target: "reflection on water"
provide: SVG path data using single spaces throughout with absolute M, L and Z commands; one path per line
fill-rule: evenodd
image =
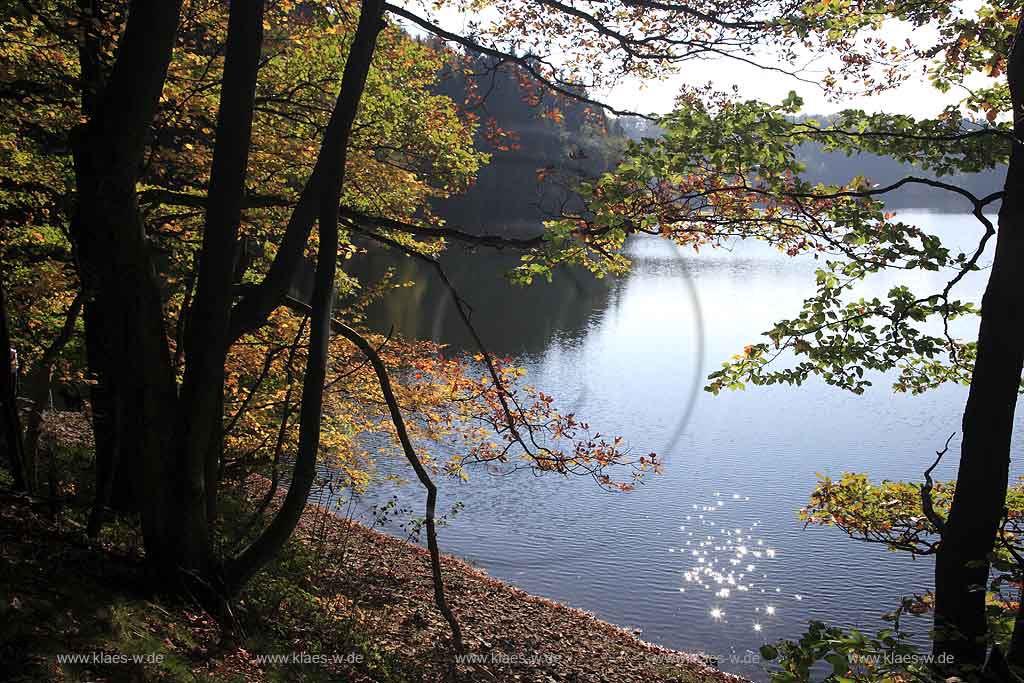
M 918 479 L 948 435 L 958 429 L 966 389 L 949 386 L 918 397 L 892 394 L 884 376 L 863 396 L 854 396 L 813 381 L 804 387 L 753 388 L 716 397 L 692 390 L 707 374 L 780 318 L 793 315 L 813 288 L 813 259 L 790 259 L 758 244 L 739 244 L 732 251 L 682 252 L 658 240 L 639 240 L 629 244 L 634 270 L 621 280 L 599 281 L 585 274 L 556 274 L 555 282 L 524 289 L 508 287 L 501 275 L 516 262 L 515 254 L 452 253 L 444 260 L 451 277 L 475 311 L 473 318 L 488 346 L 527 368 L 529 381 L 605 433 L 622 434 L 638 452 L 659 451 L 667 470 L 630 494 L 601 492 L 589 481 L 529 476 L 491 477 L 481 470 L 467 483 L 442 481 L 441 510 L 463 500 L 466 510 L 439 534 L 444 551 L 464 557 L 531 592 L 561 600 L 618 624 L 642 629 L 645 638 L 666 646 L 716 655 L 724 669 L 764 679 L 754 653 L 765 642 L 800 636 L 809 619 L 880 629 L 880 615 L 896 606 L 901 597 L 928 589 L 933 564 L 849 540 L 835 529 L 803 528 L 795 516 L 814 484 L 816 472 L 869 471 L 875 478 Z M 467 348 L 470 342 L 432 274 L 406 258 L 391 263 L 418 285 L 395 292 L 369 312 L 372 325 Z M 906 216 L 964 248 L 980 233 L 972 216 Z M 899 274 L 919 294 L 942 287 L 944 273 Z M 966 277 L 961 297 L 975 297 L 984 286 L 986 271 Z M 394 493 L 394 485 L 386 482 L 360 502 L 366 507 Z M 884 274 L 864 291 L 882 294 L 899 279 Z M 365 261 L 353 265 L 362 272 L 382 272 L 388 263 Z M 941 463 L 939 477 L 955 476 L 955 457 Z M 976 332 L 977 320 L 963 320 L 959 330 L 965 337 Z M 408 486 L 399 493 L 418 507 L 419 492 Z M 408 478 L 405 464 L 397 460 L 385 468 Z M 931 624 L 920 620 L 906 626 L 923 635 Z M 682 414 L 693 411 L 679 432 Z
M 511 286 L 504 275 L 519 262 L 519 253 L 487 250 L 468 252 L 456 245 L 441 257 L 446 273 L 472 308 L 472 323 L 492 351 L 499 354 L 542 355 L 553 341 L 570 344 L 584 336 L 592 318 L 606 310 L 622 284 L 608 279 L 598 279 L 583 270 L 566 271 L 549 283 L 541 280 L 529 287 Z M 382 300 L 373 304 L 368 312 L 370 325 L 386 331 L 392 326 L 404 336 L 447 343 L 458 349 L 473 349 L 472 338 L 460 319 L 447 290 L 432 270 L 414 259 L 375 249 L 350 261 L 346 270 L 363 278 L 376 279 L 382 277 L 388 268 L 394 268 L 396 281 L 413 281 L 415 286 L 395 290 Z

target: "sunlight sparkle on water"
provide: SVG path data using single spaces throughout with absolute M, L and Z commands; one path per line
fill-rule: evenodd
M 700 548 L 678 549 L 696 561 L 683 567 L 681 583 L 698 586 L 707 593 L 707 600 L 724 601 L 733 600 L 738 609 L 750 610 L 751 616 L 757 613 L 773 618 L 776 613 L 776 606 L 756 606 L 745 602 L 741 594 L 767 593 L 774 587 L 776 593 L 781 593 L 781 587 L 765 585 L 762 581 L 768 579 L 768 572 L 759 571 L 760 579 L 752 572 L 760 567 L 748 561 L 754 558 L 774 559 L 777 550 L 765 547 L 764 539 L 754 537 L 748 533 L 757 531 L 760 521 L 748 521 L 732 518 L 737 514 L 742 514 L 742 510 L 725 512 L 720 498 L 711 506 L 694 504 L 694 508 L 708 514 L 686 516 L 687 520 L 698 527 L 706 526 L 713 535 L 706 535 L 703 541 L 695 540 L 693 544 Z M 725 610 L 712 602 L 705 606 L 713 620 L 725 622 Z M 764 627 L 756 618 L 753 622 L 753 630 L 760 633 Z M 687 526 L 682 524 L 678 528 L 683 536 L 692 536 L 693 532 L 686 533 Z M 714 515 L 728 515 L 730 519 L 718 521 Z M 734 493 L 733 500 L 750 500 Z M 794 599 L 802 601 L 803 595 L 794 595 Z M 687 593 L 685 587 L 679 587 L 679 593 Z M 692 601 L 691 592 L 683 600 Z

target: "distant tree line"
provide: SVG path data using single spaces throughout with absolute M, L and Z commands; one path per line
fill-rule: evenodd
M 826 150 L 818 143 L 808 143 L 797 146 L 797 159 L 807 167 L 802 177 L 809 182 L 830 185 L 841 184 L 856 176 L 864 176 L 872 182 L 883 186 L 891 184 L 908 175 L 920 174 L 920 170 L 908 163 L 903 163 L 890 156 L 864 152 L 847 153 Z M 957 196 L 925 185 L 906 185 L 886 195 L 886 205 L 892 209 L 923 208 L 933 211 L 964 211 L 964 206 Z M 1002 188 L 1005 167 L 998 168 L 960 175 L 957 179 L 959 185 L 977 196 L 985 196 Z M 638 141 L 645 137 L 655 139 L 664 135 L 664 130 L 654 122 L 635 117 L 622 117 L 613 122 L 614 129 L 621 132 L 631 140 Z M 794 117 L 799 121 L 812 120 L 831 125 L 835 117 L 830 115 L 811 115 Z M 938 177 L 933 174 L 927 177 Z
M 477 148 L 490 152 L 490 162 L 479 170 L 474 184 L 464 193 L 435 200 L 432 207 L 447 221 L 471 232 L 517 236 L 541 234 L 543 220 L 558 217 L 566 209 L 578 210 L 581 205 L 573 190 L 574 179 L 593 177 L 613 169 L 623 151 L 628 138 L 616 119 L 578 100 L 560 96 L 549 88 L 524 88 L 524 72 L 516 66 L 503 64 L 495 57 L 472 57 L 470 63 L 449 64 L 440 75 L 436 90 L 456 102 L 471 102 L 470 109 L 480 120 L 475 137 Z

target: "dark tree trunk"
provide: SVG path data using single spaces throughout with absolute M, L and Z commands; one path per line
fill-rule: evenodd
M 3 446 L 6 451 L 5 458 L 9 463 L 15 488 L 30 493 L 34 491 L 34 477 L 25 458 L 18 412 L 14 373 L 10 356 L 10 342 L 5 292 L 1 276 L 0 278 L 0 407 L 3 413 Z
M 91 368 L 100 381 L 106 404 L 98 438 L 106 440 L 106 449 L 98 461 L 97 503 L 100 508 L 108 502 L 115 485 L 123 490 L 141 510 L 145 536 L 150 547 L 152 523 L 161 506 L 174 501 L 167 493 L 162 463 L 167 459 L 176 397 L 175 384 L 164 326 L 162 301 L 143 226 L 135 204 L 134 185 L 106 182 L 92 170 L 79 174 L 79 210 L 74 223 L 86 294 L 92 298 L 86 324 L 93 326 L 86 340 L 94 344 L 89 359 L 97 364 Z M 80 156 L 87 158 L 97 155 L 98 140 L 84 144 Z
M 108 373 L 102 369 L 110 353 L 103 335 L 103 319 L 96 296 L 86 296 L 83 307 L 87 361 L 91 382 L 89 391 L 95 446 L 96 502 L 90 528 L 97 533 L 102 510 L 109 506 L 124 512 L 137 510 L 133 486 L 139 473 L 130 468 L 137 463 L 132 459 L 122 463 L 120 457 L 121 439 L 115 427 L 115 395 Z M 95 28 L 108 20 L 99 0 L 77 0 L 80 25 L 84 28 L 78 51 L 81 80 L 81 113 L 86 120 L 92 120 L 96 113 L 105 78 L 102 56 L 103 50 L 112 48 Z M 77 243 L 75 247 L 80 279 L 84 283 L 86 279 L 81 271 L 82 261 Z M 80 130 L 75 133 L 81 138 L 84 131 Z
M 216 474 L 219 464 L 222 425 L 224 369 L 229 344 L 228 329 L 232 299 L 231 292 L 238 228 L 241 218 L 251 137 L 255 90 L 263 36 L 264 2 L 260 0 L 231 3 L 218 118 L 195 300 L 187 317 L 184 377 L 180 393 L 174 459 L 166 481 L 176 493 L 172 505 L 162 511 L 178 529 L 162 543 L 187 560 L 185 569 L 209 577 L 215 564 L 209 534 L 216 498 Z
M 362 0 L 358 27 L 345 66 L 340 93 L 325 134 L 315 169 L 306 190 L 312 186 L 320 188 L 315 196 L 319 217 L 319 246 L 311 309 L 311 325 L 307 365 L 303 382 L 298 451 L 289 488 L 281 508 L 265 530 L 229 564 L 226 574 L 229 588 L 236 591 L 276 554 L 292 534 L 305 507 L 315 476 L 320 437 L 320 427 L 337 259 L 339 205 L 344 181 L 348 142 L 369 71 L 379 32 L 383 27 L 383 0 Z M 257 306 L 246 317 L 260 314 L 261 308 Z M 273 307 L 281 304 L 285 297 L 280 295 Z
M 157 108 L 177 31 L 181 0 L 132 1 L 113 69 L 99 93 L 93 90 L 99 77 L 88 49 L 81 50 L 83 74 L 91 74 L 83 92 L 83 109 L 89 121 L 75 132 L 73 148 L 76 179 L 76 211 L 70 226 L 85 300 L 86 343 L 91 373 L 98 384 L 93 396 L 97 445 L 97 509 L 105 505 L 104 492 L 110 492 L 118 481 L 126 483 L 133 495 L 146 490 L 137 500 L 157 503 L 159 468 L 154 466 L 166 457 L 175 399 L 175 385 L 164 326 L 162 302 L 145 230 L 137 208 L 136 187 L 148 132 Z M 143 507 L 143 520 L 151 518 L 152 504 Z
M 936 653 L 952 655 L 956 669 L 985 662 L 987 629 L 985 603 L 990 557 L 1002 519 L 1007 489 L 1014 413 L 1024 360 L 1024 178 L 1024 148 L 1014 142 L 1006 179 L 1004 196 L 999 218 L 995 255 L 983 301 L 975 367 L 963 420 L 963 438 L 956 490 L 936 560 Z M 1024 75 L 1024 43 L 1019 25 L 1007 75 L 1013 97 L 1016 138 L 1024 140 L 1024 116 L 1020 115 L 1024 96 L 1021 80 Z

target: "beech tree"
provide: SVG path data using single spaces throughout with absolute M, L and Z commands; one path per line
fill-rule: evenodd
M 145 187 L 134 210 L 146 228 L 149 266 L 141 270 L 161 292 L 160 306 L 149 313 L 160 316 L 159 366 L 130 365 L 127 351 L 141 353 L 138 330 L 128 327 L 107 366 L 96 354 L 118 340 L 96 339 L 90 345 L 90 373 L 97 379 L 92 394 L 97 440 L 97 503 L 91 531 L 97 531 L 107 502 L 143 510 L 147 539 L 164 558 L 151 564 L 173 575 L 180 568 L 209 585 L 235 589 L 242 578 L 226 583 L 220 558 L 212 558 L 209 534 L 216 515 L 216 482 L 225 463 L 220 442 L 223 406 L 193 414 L 181 402 L 186 381 L 179 371 L 189 363 L 186 337 L 193 337 L 193 363 L 207 363 L 206 353 L 227 354 L 227 345 L 206 346 L 212 339 L 199 323 L 187 324 L 193 315 L 209 315 L 210 295 L 192 288 L 198 278 L 189 244 L 204 237 L 201 209 L 206 206 L 203 168 L 213 157 L 215 192 L 227 204 L 206 210 L 206 221 L 234 234 L 244 205 L 247 245 L 265 228 L 274 236 L 273 224 L 294 207 L 288 178 L 313 171 L 311 138 L 333 129 L 328 148 L 339 155 L 338 130 L 354 127 L 344 118 L 357 112 L 351 101 L 338 113 L 326 89 L 337 91 L 337 77 L 357 29 L 351 7 L 343 14 L 331 15 L 323 5 L 274 5 L 266 14 L 253 8 L 237 9 L 232 22 L 223 3 L 189 4 L 181 20 L 178 54 L 170 64 L 164 100 L 144 128 L 147 157 L 130 186 L 135 207 L 136 184 Z M 4 131 L 11 142 L 5 200 L 15 229 L 5 235 L 5 262 L 17 264 L 13 274 L 21 294 L 38 305 L 27 311 L 28 328 L 19 331 L 19 341 L 30 341 L 24 331 L 49 327 L 39 318 L 55 293 L 77 285 L 66 243 L 65 205 L 53 201 L 75 188 L 62 155 L 68 137 L 67 121 L 80 118 L 72 96 L 75 74 L 67 72 L 67 46 L 77 48 L 80 25 L 95 33 L 99 61 L 108 66 L 124 17 L 114 10 L 86 24 L 64 23 L 66 16 L 78 17 L 79 9 L 57 4 L 36 15 L 14 12 L 9 20 L 12 75 Z M 431 193 L 448 192 L 464 183 L 481 157 L 471 147 L 452 102 L 426 93 L 440 60 L 393 29 L 381 41 L 364 26 L 361 61 L 351 61 L 356 74 L 348 92 L 370 77 L 374 100 L 369 125 L 360 125 L 348 166 L 371 192 L 351 193 L 346 200 L 357 207 L 383 201 L 395 216 Z M 272 409 L 262 411 L 264 419 L 237 424 L 261 412 L 244 410 L 266 378 L 277 370 L 291 378 L 293 364 L 309 354 L 291 354 L 284 370 L 273 340 L 279 331 L 295 336 L 299 323 L 276 311 L 270 322 L 274 332 L 258 342 L 245 340 L 222 365 L 213 384 L 230 387 L 227 407 L 236 412 L 227 423 L 233 454 L 257 437 Z M 255 291 L 244 279 L 255 280 L 232 236 L 214 249 L 219 292 L 227 278 L 229 301 Z M 278 204 L 254 209 L 241 201 L 250 148 L 273 190 L 281 191 Z M 187 460 L 184 452 L 157 452 L 138 440 L 163 438 L 162 446 L 172 447 L 167 432 L 180 436 L 170 418 L 180 416 L 183 430 L 209 445 L 204 457 Z M 129 387 L 154 382 L 151 369 L 166 380 L 162 404 L 133 399 L 124 405 L 113 401 L 117 382 Z M 252 357 L 240 352 L 264 346 L 269 342 L 267 369 L 246 394 L 239 385 L 258 375 L 244 366 Z M 384 54 L 399 67 L 395 76 L 372 77 L 367 56 L 382 41 Z M 435 362 L 437 381 L 472 389 L 459 364 Z M 86 324 L 87 336 L 112 332 L 97 325 L 102 288 L 90 291 Z M 287 402 L 275 451 L 279 454 L 299 428 L 291 418 L 296 401 Z M 117 266 L 103 260 L 111 255 L 99 247 L 78 248 L 79 261 L 86 260 L 90 248 L 99 249 L 93 269 L 111 268 L 109 288 L 116 279 Z M 120 286 L 109 291 L 118 322 L 130 320 L 116 297 L 134 295 Z M 56 276 L 48 284 L 47 297 L 37 297 L 33 288 L 51 263 Z M 404 357 L 427 361 L 437 350 L 407 347 Z M 289 258 L 297 263 L 306 257 L 304 241 L 293 242 Z M 166 209 L 160 200 L 171 194 L 191 207 Z M 218 136 L 212 128 L 217 120 L 231 119 L 229 134 Z M 290 509 L 301 508 L 307 493 L 296 485 Z M 397 342 L 381 354 L 393 361 L 404 356 Z M 439 161 L 418 167 L 404 161 L 433 155 Z M 340 412 L 326 421 L 328 429 L 356 413 Z M 320 50 L 300 60 L 303 38 Z M 249 573 L 260 565 L 251 554 L 238 573 Z M 199 471 L 214 482 L 197 495 Z M 139 422 L 146 418 L 166 430 L 163 437 Z M 150 486 L 159 487 L 169 498 L 160 502 L 150 495 Z M 331 371 L 334 386 L 347 374 L 343 366 Z M 167 245 L 186 247 L 161 250 L 156 268 L 151 250 Z M 261 117 L 263 125 L 252 135 L 245 124 Z M 262 44 L 263 22 L 272 23 L 268 44 Z M 77 297 L 67 315 L 72 329 L 77 311 Z M 47 92 L 45 100 L 19 96 L 27 92 Z M 311 198 L 306 200 L 305 230 L 309 232 Z M 224 60 L 224 84 L 213 68 Z M 177 562 L 182 557 L 196 558 L 191 569 Z M 188 394 L 189 405 L 211 397 Z M 343 281 L 337 289 L 351 294 L 354 286 Z M 368 413 L 360 418 L 364 427 L 376 420 Z M 204 387 L 209 377 L 201 373 L 194 381 Z M 231 46 L 222 58 L 217 37 L 222 43 Z M 217 97 L 229 87 L 238 97 Z M 389 138 L 381 143 L 379 128 L 389 131 Z M 153 412 L 148 418 L 138 412 L 148 405 Z M 181 534 L 182 521 L 193 528 L 188 534 Z M 131 423 L 125 426 L 125 411 L 132 411 Z M 26 49 L 35 41 L 47 49 Z M 294 277 L 281 279 L 287 291 Z M 257 70 L 264 76 L 256 93 Z M 441 390 L 433 386 L 432 405 Z M 310 335 L 300 330 L 295 343 Z M 222 403 L 219 389 L 211 400 Z M 30 422 L 42 413 L 30 411 Z M 239 328 L 232 339 L 247 334 Z M 290 379 L 282 392 L 292 392 Z M 217 115 L 220 100 L 227 108 Z M 391 171 L 402 183 L 387 178 Z M 292 122 L 283 132 L 281 121 Z

